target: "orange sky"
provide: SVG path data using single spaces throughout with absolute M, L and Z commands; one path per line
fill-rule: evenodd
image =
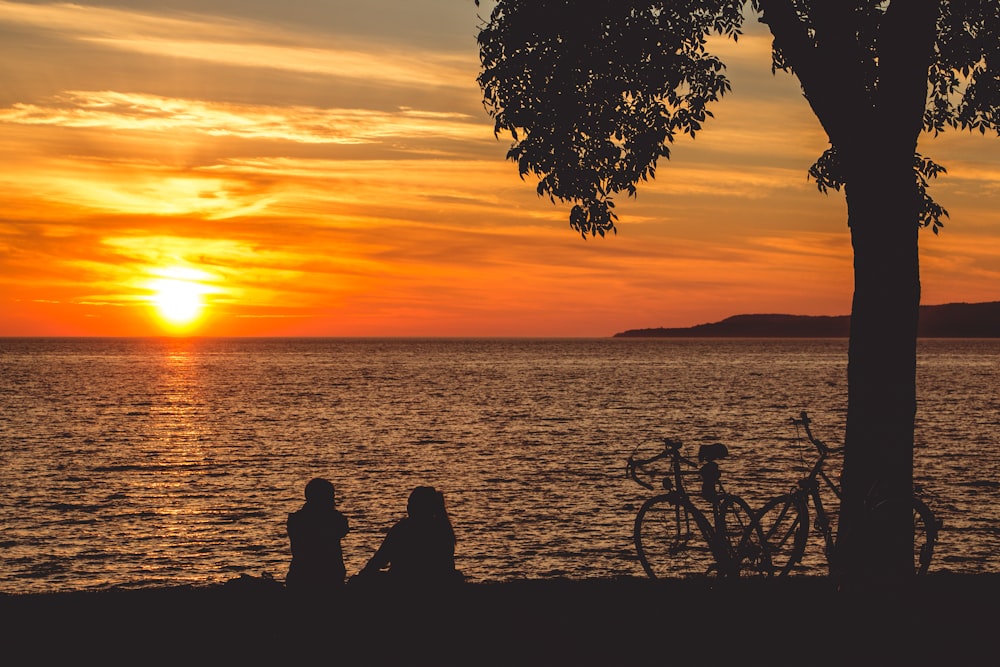
M 819 194 L 805 172 L 827 144 L 791 76 L 770 74 L 767 35 L 756 29 L 737 44 L 720 47 L 734 87 L 696 141 L 681 140 L 636 199 L 619 199 L 619 234 L 585 241 L 568 228 L 567 209 L 535 196 L 535 183 L 518 179 L 515 166 L 503 159 L 509 139 L 495 139 L 474 78 L 479 70 L 475 37 L 480 20 L 472 0 L 323 0 L 185 0 L 54 3 L 0 2 L 0 336 L 76 335 L 513 336 L 606 336 L 630 328 L 695 325 L 739 313 L 844 314 L 850 312 L 852 259 L 843 196 Z M 1000 155 L 996 138 L 954 133 L 922 142 L 920 150 L 948 168 L 931 192 L 951 213 L 941 236 L 922 233 L 923 303 L 1000 300 Z M 199 318 L 188 326 L 170 326 L 156 308 L 159 286 L 179 283 L 204 304 Z

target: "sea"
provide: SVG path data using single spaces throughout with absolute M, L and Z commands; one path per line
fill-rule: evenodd
M 331 479 L 351 530 L 342 543 L 349 576 L 362 568 L 390 526 L 404 515 L 407 495 L 416 485 L 432 485 L 443 491 L 457 536 L 456 561 L 469 582 L 643 576 L 632 542 L 633 517 L 652 492 L 625 477 L 625 458 L 655 452 L 664 438 L 679 439 L 692 459 L 701 443 L 723 442 L 731 454 L 721 462 L 725 490 L 743 496 L 754 508 L 792 487 L 815 454 L 790 420 L 807 410 L 816 436 L 834 446 L 841 444 L 846 423 L 846 339 L 431 338 L 0 338 L 0 593 L 28 593 L 215 584 L 246 576 L 283 580 L 291 557 L 284 522 L 303 502 L 304 485 L 314 476 Z M 997 339 L 924 339 L 919 342 L 915 480 L 943 525 L 930 570 L 970 574 L 1000 572 L 1000 347 Z M 797 575 L 823 574 L 826 567 L 821 545 L 814 540 Z

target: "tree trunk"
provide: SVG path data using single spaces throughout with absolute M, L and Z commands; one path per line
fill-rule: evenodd
M 916 407 L 916 338 L 920 296 L 918 238 L 921 198 L 913 166 L 926 103 L 928 67 L 932 58 L 941 0 L 912 0 L 889 3 L 878 27 L 877 58 L 860 46 L 857 36 L 862 19 L 858 2 L 809 2 L 815 22 L 812 34 L 805 28 L 798 6 L 789 0 L 761 0 L 760 4 L 778 47 L 800 80 L 806 97 L 828 135 L 843 170 L 854 255 L 855 281 L 848 363 L 848 408 L 841 504 L 836 550 L 831 563 L 834 577 L 843 583 L 882 583 L 909 579 L 914 575 L 912 502 L 913 436 Z M 877 69 L 875 89 L 868 77 L 871 68 Z
M 847 198 L 854 257 L 855 288 L 852 309 L 848 367 L 848 410 L 837 552 L 834 561 L 834 576 L 843 583 L 856 584 L 897 582 L 914 576 L 912 510 L 913 440 L 916 405 L 916 347 L 920 292 L 918 244 L 918 217 L 919 195 L 912 167 L 913 149 L 869 144 L 856 153 L 863 158 L 850 161 Z

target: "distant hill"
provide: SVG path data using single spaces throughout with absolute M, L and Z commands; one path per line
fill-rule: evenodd
M 849 336 L 850 316 L 812 316 L 773 314 L 745 314 L 732 316 L 721 321 L 682 328 L 655 328 L 630 330 L 614 334 L 614 337 L 732 337 L 765 338 L 798 337 L 836 338 Z M 918 329 L 918 336 L 924 338 L 1000 338 L 1000 302 L 974 303 L 960 303 L 920 306 Z

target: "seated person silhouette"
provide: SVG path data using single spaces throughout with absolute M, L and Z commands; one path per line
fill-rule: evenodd
M 343 586 L 346 573 L 341 544 L 341 540 L 349 530 L 348 520 L 336 507 L 334 485 L 326 479 L 314 478 L 305 487 L 305 502 L 301 509 L 289 514 L 287 520 L 287 531 L 290 542 L 292 557 L 285 583 L 287 589 L 302 594 L 319 594 L 335 592 Z
M 699 470 L 702 481 L 701 497 L 714 503 L 718 501 L 719 482 L 721 478 L 721 471 L 716 461 L 728 455 L 728 449 L 721 442 L 708 445 L 703 445 L 699 448 L 698 457 L 699 463 L 704 463 Z
M 454 555 L 456 539 L 445 505 L 443 494 L 432 486 L 417 486 L 410 494 L 407 505 L 407 515 L 390 528 L 381 545 L 359 574 L 360 579 L 370 581 L 373 577 L 384 574 L 386 579 L 394 584 L 413 585 L 442 584 L 462 581 L 462 574 L 455 569 Z

